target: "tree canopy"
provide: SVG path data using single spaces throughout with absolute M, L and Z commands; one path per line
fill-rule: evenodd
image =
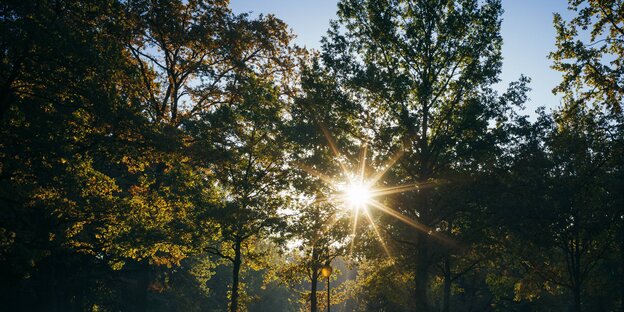
M 620 1 L 569 0 L 569 20 L 560 12 L 554 14 L 555 43 L 550 54 L 553 68 L 562 74 L 554 93 L 562 99 L 528 117 L 524 110 L 530 93 L 531 77 L 520 76 L 501 91 L 503 6 L 499 0 L 342 0 L 318 51 L 295 46 L 290 28 L 276 15 L 234 14 L 228 0 L 152 1 L 6 1 L 0 4 L 0 301 L 10 311 L 319 311 L 332 308 L 347 311 L 624 311 L 624 176 L 623 81 L 624 3 Z

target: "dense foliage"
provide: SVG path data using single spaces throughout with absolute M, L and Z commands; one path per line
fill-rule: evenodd
M 234 15 L 227 0 L 153 1 L 144 0 L 66 1 L 5 1 L 0 2 L 0 298 L 6 311 L 316 311 L 331 307 L 351 311 L 624 311 L 624 66 L 624 1 L 569 0 L 570 21 L 555 13 L 556 44 L 550 56 L 563 81 L 553 90 L 563 101 L 551 111 L 541 108 L 532 119 L 522 113 L 530 90 L 530 78 L 521 76 L 503 92 L 496 92 L 502 65 L 500 28 L 504 12 L 500 0 L 343 0 L 318 52 L 293 46 L 288 26 L 275 16 Z M 344 194 L 355 179 L 373 179 L 373 198 L 354 209 Z

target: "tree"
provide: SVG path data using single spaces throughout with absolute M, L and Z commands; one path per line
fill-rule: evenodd
M 221 198 L 221 209 L 206 212 L 203 216 L 207 218 L 203 246 L 209 246 L 208 250 L 232 262 L 233 268 L 230 310 L 236 311 L 238 307 L 239 287 L 239 276 L 244 248 L 252 254 L 254 244 L 276 220 L 276 211 L 284 202 L 278 194 L 283 183 L 285 167 L 283 150 L 285 145 L 280 135 L 280 123 L 284 113 L 284 94 L 293 65 L 287 52 L 293 52 L 288 46 L 291 37 L 283 22 L 271 15 L 253 20 L 245 14 L 235 16 L 230 12 L 227 1 L 189 1 L 191 2 L 133 3 L 128 7 L 135 36 L 128 46 L 144 82 L 146 110 L 154 121 L 185 130 L 186 154 L 194 165 L 204 169 L 203 176 L 219 190 Z M 221 237 L 212 243 L 210 238 L 214 223 L 218 226 Z
M 609 280 L 608 276 L 599 275 L 607 264 L 615 246 L 619 214 L 614 205 L 617 201 L 617 196 L 609 190 L 609 173 L 613 171 L 609 164 L 614 152 L 614 126 L 608 123 L 608 116 L 598 108 L 589 109 L 582 106 L 575 105 L 562 108 L 552 116 L 542 116 L 539 128 L 543 138 L 535 140 L 536 144 L 526 149 L 519 149 L 515 158 L 515 181 L 509 184 L 512 190 L 508 191 L 518 197 L 509 207 L 516 211 L 513 222 L 509 222 L 507 227 L 524 247 L 509 246 L 509 253 L 515 253 L 525 271 L 524 275 L 517 283 L 517 295 L 529 299 L 546 295 L 558 297 L 559 305 L 569 304 L 576 311 L 581 311 L 584 306 L 597 307 L 599 303 L 605 309 L 613 309 L 612 300 L 602 296 L 607 293 L 599 280 Z M 523 183 L 532 183 L 533 187 L 528 186 Z M 569 293 L 569 301 L 564 298 Z
M 560 114 L 556 115 L 558 130 L 552 139 L 553 169 L 557 182 L 552 186 L 554 205 L 559 220 L 552 229 L 557 238 L 557 246 L 564 252 L 567 266 L 564 275 L 568 279 L 564 283 L 573 293 L 575 311 L 582 311 L 582 293 L 595 271 L 596 267 L 610 251 L 615 240 L 614 231 L 619 215 L 610 204 L 612 201 L 605 186 L 607 172 L 612 170 L 606 166 L 611 156 L 613 145 L 608 118 L 600 113 L 600 109 L 584 109 L 581 105 L 571 109 L 564 108 Z
M 355 281 L 349 281 L 354 302 L 353 310 L 362 311 L 410 311 L 410 307 L 413 306 L 413 299 L 411 295 L 413 284 L 410 277 L 410 273 L 406 271 L 402 271 L 397 268 L 392 259 L 368 259 L 358 263 L 358 273 Z
M 135 89 L 132 84 L 133 78 L 116 39 L 121 31 L 113 17 L 119 15 L 120 7 L 112 2 L 92 3 L 44 2 L 37 3 L 6 2 L 2 4 L 2 96 L 1 121 L 2 140 L 0 144 L 3 217 L 1 226 L 9 242 L 2 251 L 3 271 L 3 295 L 7 296 L 9 304 L 24 304 L 27 308 L 38 309 L 65 310 L 87 305 L 85 298 L 92 284 L 85 278 L 88 266 L 95 271 L 103 270 L 100 259 L 94 257 L 102 245 L 97 233 L 118 205 L 119 187 L 111 176 L 114 169 L 93 161 L 102 149 L 113 149 L 129 128 L 139 128 L 145 126 L 139 110 L 133 104 Z M 23 295 L 32 290 L 36 295 L 34 301 Z M 62 277 L 67 283 L 61 284 Z
M 197 113 L 227 97 L 230 102 L 244 95 L 237 94 L 233 76 L 253 72 L 276 77 L 286 72 L 271 65 L 287 61 L 277 53 L 289 36 L 280 21 L 272 17 L 253 22 L 245 16 L 233 17 L 224 2 L 163 3 L 157 6 L 144 2 L 73 3 L 58 1 L 37 3 L 2 3 L 3 47 L 2 131 L 1 154 L 2 201 L 10 206 L 2 223 L 2 260 L 6 262 L 7 288 L 15 281 L 27 285 L 15 291 L 29 291 L 39 284 L 38 299 L 28 303 L 47 305 L 53 310 L 93 304 L 83 300 L 109 280 L 93 278 L 92 270 L 107 276 L 132 279 L 125 287 L 137 289 L 135 310 L 145 310 L 149 285 L 158 272 L 178 266 L 181 260 L 196 253 L 219 234 L 213 219 L 217 193 L 208 166 L 214 164 L 214 145 L 194 140 L 182 123 L 197 117 Z M 202 81 L 218 87 L 219 95 L 207 94 L 204 99 L 190 87 L 190 80 L 204 77 Z M 63 289 L 55 286 L 68 271 L 75 277 L 74 289 Z M 196 110 L 180 105 L 190 95 L 197 104 Z M 207 85 L 200 90 L 213 92 Z M 110 273 L 109 264 L 118 271 Z
M 287 162 L 289 146 L 281 134 L 285 102 L 280 99 L 279 86 L 251 75 L 240 79 L 246 79 L 240 90 L 241 99 L 229 105 L 220 106 L 213 111 L 203 115 L 201 120 L 193 124 L 194 137 L 205 142 L 214 142 L 217 151 L 225 156 L 211 168 L 217 178 L 216 184 L 223 194 L 222 199 L 222 208 L 212 212 L 212 218 L 220 225 L 221 243 L 207 247 L 208 251 L 232 262 L 232 281 L 230 311 L 238 311 L 239 275 L 244 253 L 253 254 L 255 244 L 261 239 L 268 237 L 272 229 L 281 225 L 279 210 L 287 208 L 288 196 L 284 191 L 287 187 L 289 170 Z
M 145 91 L 142 95 L 146 110 L 152 120 L 178 126 L 188 119 L 195 119 L 215 106 L 231 103 L 237 95 L 235 91 L 237 75 L 243 70 L 250 70 L 264 61 L 278 63 L 279 50 L 289 38 L 281 21 L 271 16 L 254 20 L 245 15 L 236 16 L 232 14 L 227 1 L 218 0 L 212 1 L 195 0 L 186 2 L 180 1 L 132 1 L 126 6 L 127 22 L 132 30 L 132 36 L 127 43 L 127 47 L 142 78 L 142 85 Z
M 322 67 L 316 55 L 308 59 L 302 67 L 301 76 L 301 91 L 296 98 L 291 110 L 291 118 L 287 134 L 293 145 L 292 153 L 293 173 L 290 183 L 300 198 L 294 214 L 289 220 L 288 232 L 292 240 L 299 242 L 300 246 L 292 251 L 292 262 L 282 274 L 291 286 L 307 282 L 311 283 L 309 292 L 304 292 L 304 297 L 309 302 L 311 311 L 318 311 L 318 286 L 322 267 L 338 257 L 344 255 L 348 242 L 350 213 L 345 208 L 344 203 L 337 200 L 337 185 L 348 179 L 342 171 L 346 159 L 337 159 L 336 151 L 341 150 L 348 154 L 356 147 L 352 139 L 354 118 L 350 118 L 355 108 L 341 92 L 332 76 Z
M 556 41 L 556 51 L 551 53 L 550 57 L 554 62 L 553 68 L 563 73 L 563 80 L 553 91 L 564 95 L 569 98 L 576 92 L 576 101 L 592 101 L 605 106 L 613 113 L 622 115 L 621 102 L 624 95 L 624 63 L 622 59 L 624 52 L 624 2 L 619 0 L 601 1 L 569 0 L 569 9 L 577 14 L 570 21 L 566 21 L 560 14 L 554 14 L 554 23 L 557 34 Z
M 624 3 L 620 1 L 589 1 L 571 0 L 568 7 L 575 14 L 568 22 L 559 14 L 554 15 L 554 25 L 557 32 L 556 50 L 549 55 L 554 63 L 553 68 L 564 74 L 561 83 L 552 91 L 563 95 L 566 104 L 561 110 L 560 121 L 579 116 L 585 116 L 566 125 L 572 131 L 582 131 L 571 137 L 590 137 L 604 131 L 608 132 L 600 136 L 606 141 L 601 147 L 591 146 L 596 140 L 590 139 L 585 151 L 592 154 L 589 158 L 602 154 L 605 158 L 602 164 L 591 171 L 589 179 L 595 181 L 607 195 L 609 205 L 620 202 L 622 198 L 617 196 L 618 192 L 612 192 L 611 186 L 622 184 L 618 166 L 613 166 L 612 162 L 621 157 L 622 142 L 622 99 L 624 95 L 623 79 L 624 31 Z M 617 225 L 620 244 L 619 249 L 624 251 L 624 233 L 621 212 L 609 211 L 610 217 L 620 220 Z M 587 118 L 600 126 L 584 130 Z M 579 294 L 575 296 L 575 309 L 580 310 L 582 303 Z M 620 273 L 624 275 L 624 255 L 620 254 Z M 610 173 L 609 177 L 597 175 L 603 170 Z M 624 292 L 620 293 L 620 302 L 624 305 Z M 608 236 L 600 240 L 614 239 Z M 576 250 L 577 254 L 583 250 Z M 589 164 L 595 163 L 589 160 Z M 576 293 L 582 291 L 577 289 Z
M 479 163 L 493 157 L 497 151 L 495 145 L 513 106 L 522 103 L 526 82 L 522 80 L 512 88 L 519 92 L 510 92 L 507 99 L 499 97 L 488 88 L 498 81 L 501 63 L 500 15 L 502 11 L 499 1 L 359 1 L 340 1 L 337 22 L 333 23 L 323 44 L 323 60 L 353 101 L 365 108 L 364 126 L 376 137 L 370 148 L 381 153 L 380 160 L 389 159 L 399 150 L 406 152 L 384 181 L 387 185 L 406 184 L 420 184 L 424 187 L 417 192 L 394 196 L 390 206 L 428 228 L 433 228 L 446 217 L 438 211 L 434 200 L 437 189 L 424 186 L 439 183 L 444 179 L 452 181 L 456 174 L 464 171 L 479 170 Z M 392 235 L 411 248 L 404 261 L 411 261 L 414 277 L 415 309 L 421 311 L 429 310 L 428 292 L 430 271 L 435 256 L 429 231 L 415 233 L 413 229 L 403 227 Z M 387 230 L 398 229 L 394 225 Z

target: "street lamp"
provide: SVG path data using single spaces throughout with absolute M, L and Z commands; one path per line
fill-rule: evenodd
M 329 261 L 327 261 L 325 265 L 322 267 L 321 272 L 322 276 L 327 278 L 327 312 L 330 312 L 330 277 L 332 273 L 332 268 Z

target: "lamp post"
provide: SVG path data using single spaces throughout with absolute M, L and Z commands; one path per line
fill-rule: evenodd
M 327 312 L 330 312 L 330 277 L 332 273 L 332 268 L 329 261 L 327 261 L 325 265 L 322 267 L 321 272 L 322 276 L 327 278 Z

